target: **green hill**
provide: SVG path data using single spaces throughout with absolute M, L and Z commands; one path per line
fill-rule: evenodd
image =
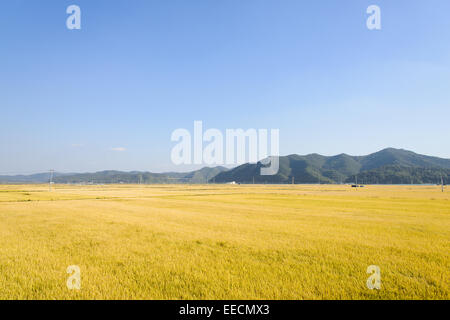
M 129 184 L 134 183 L 156 184 L 159 183 L 204 183 L 215 176 L 219 173 L 228 169 L 219 166 L 211 168 L 207 167 L 198 170 L 185 173 L 174 172 L 162 173 L 140 172 L 138 171 L 126 172 L 110 170 L 91 173 L 74 173 L 68 174 L 54 173 L 53 181 L 56 183 L 81 183 L 85 184 L 89 183 L 98 184 L 125 183 Z M 40 174 L 26 175 L 4 176 L 0 176 L 0 183 L 49 183 L 49 173 L 38 173 Z
M 228 170 L 224 167 L 212 167 L 214 168 L 206 167 L 199 170 L 183 173 L 176 172 L 160 173 L 143 172 L 135 171 L 131 172 L 113 171 L 104 171 L 92 173 L 76 174 L 68 176 L 61 176 L 54 179 L 54 183 L 93 183 L 98 184 L 121 183 L 139 183 L 148 184 L 171 183 L 205 183 L 219 173 Z
M 245 164 L 231 170 L 220 173 L 215 177 L 215 182 L 229 182 L 233 181 L 241 183 L 292 183 L 293 179 L 295 183 L 352 183 L 357 181 L 361 183 L 397 184 L 422 183 L 438 183 L 442 176 L 446 184 L 450 179 L 450 160 L 417 154 L 406 150 L 389 148 L 366 156 L 352 156 L 344 154 L 329 157 L 316 154 L 302 156 L 298 155 L 280 156 L 280 165 L 278 174 L 271 176 L 260 176 L 261 161 L 255 164 Z

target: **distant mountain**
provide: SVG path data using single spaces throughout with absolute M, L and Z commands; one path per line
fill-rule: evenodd
M 375 169 L 387 165 L 395 165 L 407 167 L 438 168 L 450 169 L 450 159 L 445 159 L 417 154 L 411 151 L 400 149 L 388 148 L 364 157 L 358 157 L 361 161 L 363 171 Z
M 401 149 L 388 148 L 366 156 L 352 156 L 344 154 L 328 157 L 317 154 L 303 155 L 290 155 L 280 157 L 280 165 L 278 174 L 271 176 L 260 176 L 261 161 L 255 164 L 245 164 L 228 171 L 220 173 L 215 177 L 215 182 L 229 182 L 234 181 L 240 183 L 289 183 L 336 183 L 352 183 L 357 181 L 361 183 L 404 184 L 438 183 L 442 176 L 447 184 L 450 180 L 450 159 L 445 159 L 417 154 L 413 152 Z
M 194 171 L 182 173 L 178 172 L 156 173 L 134 171 L 130 172 L 114 171 L 104 171 L 92 173 L 70 174 L 55 173 L 53 179 L 54 183 L 93 183 L 98 184 L 121 183 L 137 183 L 141 182 L 146 184 L 167 183 L 202 183 L 209 182 L 224 183 L 234 181 L 240 183 L 294 183 L 352 183 L 356 182 L 367 184 L 407 184 L 440 183 L 441 175 L 447 185 L 450 181 L 450 159 L 445 159 L 417 154 L 413 152 L 401 149 L 388 148 L 366 156 L 353 156 L 345 154 L 341 154 L 334 156 L 325 156 L 317 154 L 301 155 L 294 154 L 280 157 L 279 161 L 280 165 L 278 173 L 272 176 L 260 176 L 260 170 L 262 166 L 261 162 L 254 164 L 244 164 L 229 170 L 224 167 L 207 167 Z M 41 173 L 32 175 L 0 176 L 0 183 L 49 183 L 49 173 Z
M 143 172 L 135 171 L 131 172 L 113 171 L 104 171 L 92 173 L 72 174 L 73 175 L 60 176 L 53 179 L 54 183 L 99 183 L 103 184 L 114 183 L 142 183 L 146 184 L 169 183 L 205 183 L 219 173 L 227 170 L 227 168 L 218 166 L 213 168 L 205 167 L 199 170 L 183 173 L 176 172 L 160 173 Z
M 92 173 L 70 173 L 66 174 L 54 172 L 53 181 L 56 183 L 100 183 L 104 184 L 115 183 L 145 183 L 149 184 L 153 183 L 205 183 L 219 173 L 229 169 L 219 166 L 214 168 L 207 167 L 194 171 L 182 173 L 177 172 L 159 173 L 143 172 L 135 171 L 131 172 L 113 171 L 104 171 Z M 50 178 L 49 173 L 38 173 L 40 174 L 26 175 L 4 176 L 0 176 L 0 183 L 48 183 Z
M 50 178 L 50 176 L 49 172 L 45 172 L 47 173 L 40 173 L 28 175 L 11 175 L 13 176 L 4 175 L 0 176 L 0 184 L 3 183 L 48 183 Z M 70 173 L 59 173 L 55 172 L 54 177 L 64 176 L 71 175 Z
M 217 167 L 212 167 L 214 168 L 206 167 L 205 167 L 199 170 L 190 172 L 186 174 L 181 174 L 183 175 L 179 178 L 186 180 L 190 183 L 205 183 L 206 181 L 213 180 L 216 175 L 222 172 L 224 172 L 228 170 L 228 169 L 224 167 L 219 166 Z M 174 175 L 173 178 L 177 178 Z

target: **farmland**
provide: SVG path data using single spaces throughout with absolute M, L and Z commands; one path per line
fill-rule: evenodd
M 450 189 L 443 192 L 436 186 L 369 186 L 357 189 L 342 185 L 166 185 L 55 185 L 52 191 L 45 185 L 0 185 L 0 299 L 450 299 Z M 378 265 L 381 271 L 381 290 L 369 290 L 366 285 L 368 265 Z M 81 290 L 69 290 L 65 283 L 69 275 L 65 270 L 72 265 L 80 266 L 81 274 Z

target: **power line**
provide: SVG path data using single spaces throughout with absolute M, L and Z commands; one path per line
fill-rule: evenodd
M 49 192 L 53 191 L 52 190 L 52 188 L 53 180 L 52 182 L 54 171 L 52 168 L 51 170 L 49 170 L 50 175 L 49 182 Z

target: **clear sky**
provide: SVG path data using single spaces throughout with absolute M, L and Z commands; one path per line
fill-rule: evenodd
M 0 3 L 0 174 L 37 172 L 51 169 L 66 172 L 96 171 L 105 169 L 162 171 L 187 169 L 174 166 L 170 160 L 170 152 L 175 143 L 170 140 L 171 133 L 178 128 L 193 130 L 193 120 L 202 120 L 205 128 L 276 128 L 280 129 L 280 154 L 307 153 L 364 155 L 388 147 L 404 148 L 420 153 L 450 158 L 450 0 L 421 1 L 399 0 L 195 0 L 53 0 L 31 1 L 10 0 Z M 367 7 L 373 4 L 381 6 L 382 30 L 372 32 L 366 28 Z M 81 30 L 68 30 L 66 9 L 71 3 L 81 7 Z

